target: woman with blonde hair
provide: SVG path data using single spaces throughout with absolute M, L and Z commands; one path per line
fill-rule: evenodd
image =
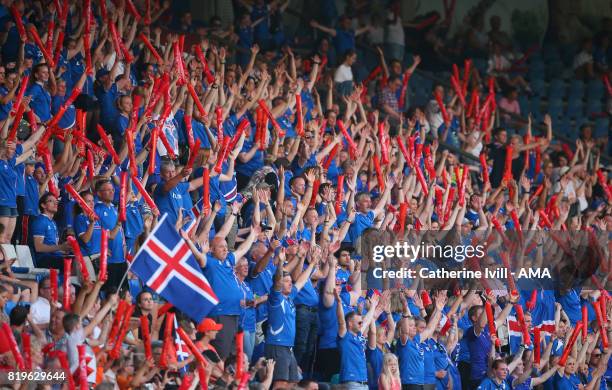
M 384 356 L 382 373 L 379 378 L 378 389 L 381 390 L 400 390 L 402 386 L 400 376 L 398 360 L 397 356 L 391 353 L 386 353 Z

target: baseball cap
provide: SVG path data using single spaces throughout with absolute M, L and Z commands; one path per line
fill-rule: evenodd
M 206 318 L 197 326 L 197 331 L 203 333 L 209 331 L 218 331 L 222 329 L 224 325 L 216 323 L 213 319 L 207 318 Z

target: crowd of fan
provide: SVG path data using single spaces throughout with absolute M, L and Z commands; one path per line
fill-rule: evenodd
M 507 233 L 519 229 L 511 215 L 515 213 L 524 232 L 593 230 L 606 236 L 612 227 L 610 182 L 603 163 L 607 141 L 596 139 L 587 125 L 573 145 L 556 140 L 550 116 L 539 125 L 528 118 L 518 124 L 512 99 L 486 100 L 501 89 L 530 94 L 528 81 L 510 71 L 510 61 L 500 53 L 513 45 L 495 18 L 490 34 L 483 33 L 482 19 L 465 37 L 472 56 L 492 46 L 488 79 L 460 59 L 458 88 L 436 85 L 426 107 L 411 106 L 406 92 L 422 58 L 414 55 L 410 68 L 404 66 L 405 28 L 440 23 L 423 36 L 430 45 L 428 61 L 458 58 L 447 42 L 436 38 L 447 25 L 436 18 L 402 24 L 395 1 L 362 27 L 352 15 L 337 18 L 332 10 L 309 26 L 326 34 L 312 54 L 301 56 L 287 47 L 282 17 L 289 1 L 240 2 L 235 32 L 222 28 L 218 17 L 207 26 L 194 26 L 189 13 L 177 19 L 177 30 L 167 31 L 173 16 L 170 1 L 84 1 L 14 1 L 0 3 L 2 58 L 0 69 L 0 241 L 3 245 L 0 281 L 0 322 L 9 325 L 19 350 L 33 371 L 69 370 L 77 386 L 85 369 L 87 386 L 99 388 L 252 388 L 423 389 L 527 389 L 542 385 L 548 389 L 605 389 L 611 350 L 602 340 L 612 328 L 612 308 L 605 289 L 538 290 L 535 305 L 527 305 L 531 292 L 510 293 L 465 283 L 452 290 L 425 289 L 419 281 L 397 288 L 372 279 L 371 243 L 416 240 L 422 231 L 455 229 L 464 241 L 477 231 L 490 235 L 498 221 Z M 220 303 L 199 323 L 171 307 L 127 269 L 130 261 L 164 214 L 188 244 Z M 547 309 L 554 311 L 554 329 L 544 336 L 536 359 L 531 340 L 511 351 L 504 327 L 515 303 L 525 307 L 525 326 L 530 332 L 533 313 Z M 73 236 L 92 275 L 87 281 L 75 261 L 68 291 L 57 287 L 54 274 L 33 280 L 11 268 L 21 263 L 6 251 L 7 244 L 29 245 L 36 268 L 56 269 L 62 281 L 65 258 L 74 256 Z M 368 77 L 354 77 L 355 62 L 368 63 L 357 57 L 355 36 L 367 34 L 378 62 Z M 19 368 L 8 329 L 0 333 L 0 364 L 5 371 Z M 167 339 L 166 325 L 173 317 L 206 360 L 205 368 L 185 344 L 175 343 L 176 331 Z M 588 306 L 588 336 L 577 340 L 565 362 L 559 362 L 581 318 L 581 306 Z M 115 317 L 126 305 L 134 304 L 126 335 L 116 344 Z M 556 246 L 531 233 L 527 240 L 537 245 L 529 261 L 541 264 L 544 247 Z M 606 73 L 610 49 L 593 67 L 584 67 L 584 78 Z M 123 171 L 144 184 L 147 195 L 131 184 L 120 196 Z M 98 281 L 101 248 L 107 247 L 107 278 Z M 501 260 L 492 248 L 482 266 L 495 268 Z M 498 335 L 491 334 L 485 306 L 491 304 Z M 598 326 L 595 306 L 604 301 L 599 313 L 609 320 Z M 480 110 L 466 95 L 494 108 Z M 76 189 L 86 206 L 76 201 L 68 185 Z M 84 344 L 88 370 L 78 356 Z M 513 121 L 514 132 L 495 125 Z M 125 211 L 118 210 L 124 195 Z

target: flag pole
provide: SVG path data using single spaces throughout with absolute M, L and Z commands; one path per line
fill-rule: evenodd
M 167 213 L 164 213 L 164 214 L 161 219 L 157 222 L 155 227 L 154 228 L 149 234 L 147 238 L 140 247 L 136 254 L 134 255 L 133 260 L 129 263 L 127 268 L 117 288 L 118 291 L 120 291 L 123 284 L 134 262 L 134 261 L 140 253 L 144 250 L 145 246 L 145 245 L 151 238 L 167 217 Z

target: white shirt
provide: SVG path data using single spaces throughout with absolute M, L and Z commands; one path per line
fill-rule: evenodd
M 34 303 L 30 306 L 30 312 L 32 316 L 32 320 L 34 324 L 48 324 L 50 321 L 50 317 L 51 309 L 49 301 L 45 298 L 39 296 Z
M 395 23 L 391 23 L 387 25 L 387 32 L 385 42 L 388 43 L 400 45 L 405 45 L 405 41 L 404 30 L 400 16 L 398 15 L 396 19 Z M 389 12 L 387 20 L 392 22 L 395 17 L 393 12 Z
M 345 64 L 341 64 L 336 70 L 334 76 L 334 81 L 338 83 L 349 81 L 353 81 L 353 75 L 351 67 Z

